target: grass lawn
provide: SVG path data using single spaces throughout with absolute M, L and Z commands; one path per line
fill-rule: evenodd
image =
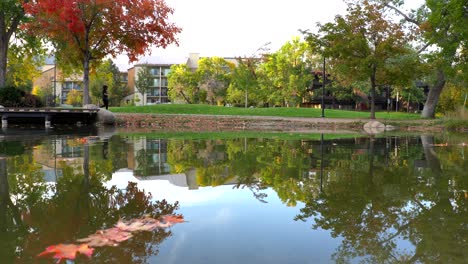
M 270 108 L 245 108 L 188 104 L 160 104 L 158 105 L 139 106 L 117 107 L 111 107 L 110 110 L 116 113 L 143 113 L 166 114 L 190 114 L 223 115 L 256 116 L 269 116 L 292 117 L 321 117 L 321 109 L 303 108 L 288 108 L 284 107 Z M 330 109 L 325 109 L 325 117 L 330 118 L 370 118 L 370 112 L 360 111 L 350 111 Z M 386 112 L 376 112 L 376 119 L 399 119 L 412 120 L 421 119 L 420 114 L 411 114 L 400 112 L 392 112 L 388 113 Z

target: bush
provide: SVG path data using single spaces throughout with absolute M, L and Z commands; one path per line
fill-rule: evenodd
M 25 92 L 21 90 L 11 86 L 6 86 L 8 87 L 0 88 L 0 105 L 7 107 L 42 107 L 43 105 L 39 97 Z
M 9 107 L 17 107 L 21 106 L 22 102 L 22 98 L 25 94 L 25 92 L 14 87 L 10 86 L 7 87 L 1 88 L 0 89 L 0 103 L 2 106 Z
M 444 119 L 444 123 L 447 129 L 452 130 L 463 130 L 468 129 L 468 110 L 464 107 L 459 107 L 459 108 L 452 112 L 450 112 L 446 114 Z
M 22 102 L 24 107 L 38 108 L 43 106 L 42 100 L 37 96 L 30 94 L 25 94 L 25 95 Z

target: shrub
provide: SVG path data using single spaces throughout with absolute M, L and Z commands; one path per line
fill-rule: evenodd
M 21 106 L 22 102 L 22 98 L 25 94 L 25 92 L 16 88 L 11 86 L 7 86 L 7 87 L 0 88 L 0 103 L 2 106 L 9 107 L 16 107 Z
M 7 107 L 42 107 L 43 105 L 39 97 L 25 92 L 19 89 L 12 86 L 8 86 L 0 89 L 0 105 Z
M 468 110 L 464 107 L 459 107 L 459 108 L 452 112 L 450 112 L 445 115 L 444 122 L 445 126 L 450 130 L 463 130 L 468 129 Z
M 22 106 L 27 107 L 35 108 L 42 107 L 43 105 L 42 100 L 37 96 L 30 94 L 25 94 L 22 101 Z

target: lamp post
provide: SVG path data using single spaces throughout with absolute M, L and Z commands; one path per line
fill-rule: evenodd
M 56 69 L 57 65 L 55 55 L 54 57 L 54 78 L 53 95 L 53 99 L 52 106 L 55 107 L 56 105 Z
M 321 116 L 322 118 L 325 117 L 325 105 L 324 101 L 325 87 L 325 77 L 326 79 L 325 70 L 325 56 L 323 56 L 323 66 L 322 83 L 322 91 L 321 108 Z

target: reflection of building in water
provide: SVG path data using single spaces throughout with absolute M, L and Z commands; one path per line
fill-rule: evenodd
M 167 181 L 173 185 L 180 187 L 188 187 L 189 190 L 195 190 L 199 188 L 199 185 L 197 181 L 197 169 L 192 169 L 184 173 L 178 174 L 155 175 L 149 176 L 137 176 L 134 174 L 135 178 L 140 181 L 154 181 L 163 180 Z M 234 185 L 238 183 L 237 177 L 229 180 L 223 183 L 222 185 Z
M 194 190 L 199 188 L 199 187 L 196 180 L 196 171 L 197 170 L 193 169 L 192 170 L 185 172 L 187 173 L 177 174 L 156 175 L 150 176 L 146 176 L 142 177 L 134 175 L 134 177 L 140 181 L 148 181 L 165 180 L 172 184 L 173 185 L 180 187 L 187 187 L 191 190 Z
M 170 174 L 170 167 L 167 161 L 167 140 L 163 139 L 153 139 L 141 138 L 134 141 L 133 150 L 129 154 L 129 158 L 133 160 L 133 162 L 129 162 L 129 168 L 133 170 L 135 174 L 139 176 L 158 175 Z
M 63 166 L 70 166 L 75 173 L 83 173 L 83 145 L 73 142 L 78 139 L 64 138 L 59 138 L 52 140 L 50 144 L 45 144 L 33 149 L 34 160 L 43 168 L 41 170 L 44 174 L 44 180 L 47 182 L 55 182 L 59 177 L 63 176 Z

